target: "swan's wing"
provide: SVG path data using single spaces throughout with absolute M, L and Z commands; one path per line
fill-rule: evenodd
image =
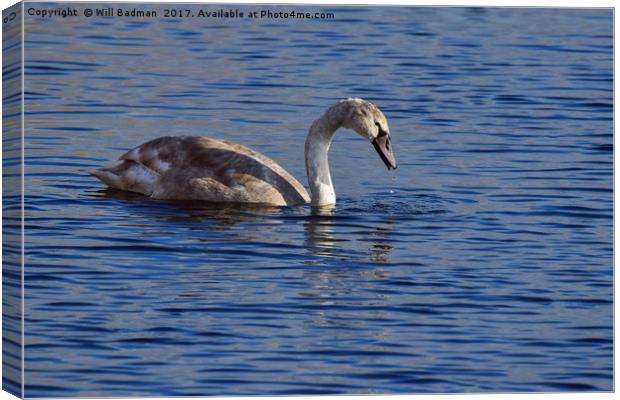
M 240 163 L 235 162 L 236 165 L 241 165 L 242 167 L 240 172 L 245 175 L 250 175 L 265 180 L 281 191 L 281 192 L 286 199 L 286 192 L 293 192 L 295 199 L 286 200 L 290 204 L 308 203 L 311 199 L 303 185 L 276 162 L 272 159 L 243 145 L 225 140 L 220 140 L 220 142 L 230 150 L 243 156 L 237 159 Z M 247 163 L 247 158 L 253 158 L 258 163 Z M 297 196 L 301 197 L 299 200 Z
M 161 175 L 171 182 L 189 182 L 198 179 L 207 179 L 216 181 L 233 190 L 240 187 L 259 190 L 260 186 L 256 182 L 265 182 L 265 188 L 270 186 L 276 189 L 282 196 L 287 204 L 297 204 L 309 202 L 309 197 L 305 189 L 300 183 L 273 160 L 240 144 L 228 141 L 213 139 L 206 137 L 162 137 L 143 144 L 124 154 L 120 159 L 138 163 Z

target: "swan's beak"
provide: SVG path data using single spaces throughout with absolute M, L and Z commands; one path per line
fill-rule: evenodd
M 388 169 L 389 170 L 397 168 L 397 164 L 392 149 L 390 135 L 386 133 L 386 135 L 379 137 L 375 138 L 372 142 L 375 149 L 380 156 L 383 161 Z

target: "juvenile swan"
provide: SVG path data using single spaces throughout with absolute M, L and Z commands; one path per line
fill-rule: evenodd
M 182 200 L 201 200 L 217 202 L 258 203 L 282 206 L 310 203 L 314 206 L 335 205 L 336 198 L 331 179 L 328 161 L 328 151 L 335 131 L 341 127 L 351 129 L 370 141 L 389 170 L 397 167 L 391 144 L 388 122 L 382 112 L 370 102 L 360 99 L 349 98 L 336 103 L 311 125 L 305 144 L 305 161 L 311 197 L 300 183 L 273 160 L 242 145 L 233 142 L 205 137 L 162 137 L 143 144 L 122 155 L 115 166 L 96 170 L 91 173 L 112 188 L 141 193 L 157 199 Z

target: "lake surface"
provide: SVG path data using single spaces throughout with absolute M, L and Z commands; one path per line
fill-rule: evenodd
M 338 8 L 296 7 L 300 10 L 334 12 L 334 20 L 163 18 L 26 18 L 25 244 L 25 393 L 28 397 L 298 394 L 608 391 L 613 390 L 613 219 L 613 137 L 612 10 L 358 7 Z M 303 145 L 308 127 L 329 105 L 344 97 L 362 97 L 377 104 L 389 119 L 399 170 L 388 172 L 370 144 L 348 131 L 338 131 L 329 155 L 338 203 L 332 212 L 313 212 L 310 207 L 256 208 L 160 201 L 106 189 L 86 171 L 111 164 L 123 151 L 162 135 L 206 135 L 241 142 L 273 158 L 305 184 Z M 142 5 L 140 9 L 163 10 L 166 5 Z M 194 11 L 222 8 L 184 5 Z M 267 8 L 239 6 L 243 11 Z

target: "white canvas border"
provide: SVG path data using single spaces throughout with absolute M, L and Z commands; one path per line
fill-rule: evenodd
M 608 0 L 539 0 L 535 1 L 527 0 L 518 1 L 512 0 L 455 0 L 451 2 L 445 1 L 401 0 L 374 1 L 362 0 L 311 0 L 307 1 L 293 0 L 284 1 L 244 0 L 236 3 L 253 4 L 295 4 L 388 5 L 444 6 L 483 6 L 518 7 L 572 7 L 577 8 L 614 7 L 614 1 Z M 525 400 L 532 399 L 541 400 L 606 400 L 615 398 L 615 393 L 569 393 L 565 394 L 551 393 L 516 394 L 497 394 L 463 395 L 459 394 L 445 395 L 386 395 L 372 396 L 372 400 Z M 197 3 L 230 4 L 234 1 L 184 1 L 180 0 L 150 1 L 139 0 L 129 1 L 121 1 L 117 2 L 139 3 Z M 369 396 L 295 396 L 296 400 L 319 400 L 328 397 L 343 400 L 359 400 Z M 616 241 L 617 235 L 614 211 L 614 266 L 617 265 Z M 618 342 L 615 322 L 617 314 L 617 302 L 614 302 L 614 344 Z M 3 10 L 17 2 L 9 0 L 0 0 L 0 4 Z M 614 151 L 614 188 L 617 187 L 618 179 L 617 168 Z M 218 397 L 218 399 L 227 400 L 254 399 L 256 397 Z M 15 397 L 0 390 L 0 400 L 14 399 Z M 614 384 L 618 364 L 614 345 Z M 277 400 L 287 397 L 265 396 L 259 398 L 266 400 Z M 614 272 L 614 298 L 616 298 L 617 276 Z M 181 397 L 148 398 L 165 400 L 182 399 Z M 614 8 L 614 39 L 617 34 L 617 26 L 615 25 L 616 9 Z M 120 400 L 143 400 L 147 398 L 122 398 L 114 397 Z M 617 120 L 617 112 L 614 106 L 614 133 Z M 614 79 L 614 104 L 616 104 L 616 80 Z M 616 76 L 615 50 L 614 44 L 614 77 Z M 614 189 L 614 205 L 616 204 L 617 194 Z M 618 144 L 614 134 L 614 150 Z M 74 2 L 102 2 L 96 0 Z M 2 166 L 0 162 L 0 183 Z M 25 2 L 34 2 L 36 0 L 25 0 Z M 0 234 L 0 247 L 3 240 Z M 0 140 L 0 155 L 2 150 Z M 0 198 L 2 189 L 0 184 Z M 47 2 L 42 0 L 36 2 Z

